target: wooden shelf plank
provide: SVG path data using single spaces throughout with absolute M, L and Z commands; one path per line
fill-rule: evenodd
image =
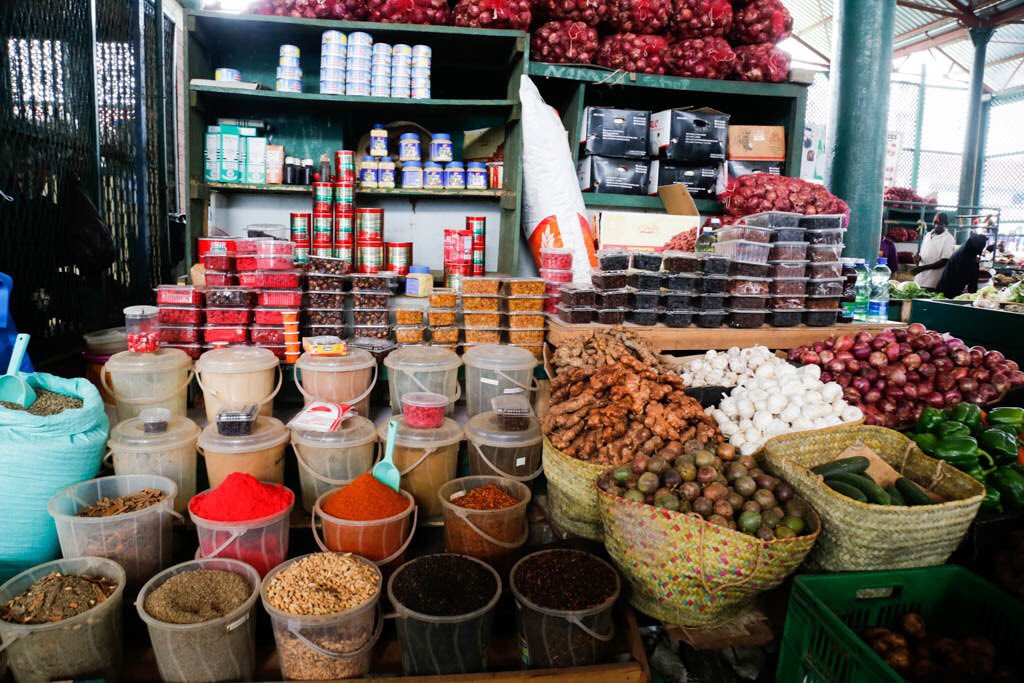
M 332 95 L 309 92 L 295 93 L 270 90 L 242 90 L 237 88 L 214 86 L 202 84 L 190 84 L 189 89 L 196 101 L 196 105 L 215 104 L 235 104 L 241 106 L 274 103 L 285 105 L 301 104 L 312 107 L 342 109 L 355 108 L 378 109 L 383 107 L 414 110 L 430 110 L 460 108 L 473 108 L 479 110 L 498 110 L 511 109 L 518 101 L 510 99 L 415 99 Z
M 356 195 L 388 198 L 395 197 L 441 199 L 485 199 L 489 200 L 500 199 L 505 196 L 515 197 L 510 191 L 498 189 L 478 190 L 440 190 L 396 188 L 394 189 L 356 189 Z M 306 185 L 279 185 L 208 182 L 203 185 L 207 190 L 230 193 L 277 194 L 311 194 L 312 188 Z
M 684 328 L 670 328 L 660 324 L 653 326 L 620 325 L 648 341 L 657 351 L 702 351 L 710 349 L 726 349 L 733 346 L 746 347 L 760 344 L 772 349 L 787 349 L 825 339 L 832 335 L 854 334 L 860 331 L 879 331 L 886 328 L 901 326 L 901 323 L 889 322 L 884 324 L 856 323 L 822 327 L 799 326 L 788 328 L 765 327 L 750 329 L 688 327 Z M 555 318 L 549 318 L 547 341 L 555 346 L 574 336 L 614 327 L 595 323 L 569 325 Z
M 664 206 L 659 196 L 647 196 L 612 194 L 599 194 L 584 192 L 583 196 L 585 205 L 592 208 L 618 208 L 643 209 L 664 211 Z M 715 200 L 705 199 L 695 199 L 696 208 L 703 214 L 712 215 L 720 214 L 722 210 L 722 204 Z

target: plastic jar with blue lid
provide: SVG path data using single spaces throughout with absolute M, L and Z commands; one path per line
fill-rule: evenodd
M 378 186 L 378 179 L 379 167 L 378 160 L 372 156 L 366 156 L 361 160 L 359 172 L 360 186 L 365 189 L 376 189 Z
M 445 165 L 444 172 L 444 187 L 447 189 L 465 189 L 466 185 L 466 172 L 462 163 L 453 161 Z
M 403 188 L 416 189 L 422 189 L 424 185 L 424 174 L 423 169 L 419 161 L 408 161 L 402 163 L 401 180 Z
M 438 133 L 432 135 L 430 146 L 430 160 L 436 162 L 450 162 L 454 160 L 452 140 L 449 134 Z
M 384 125 L 376 122 L 370 132 L 370 137 L 369 152 L 372 157 L 381 157 L 388 156 L 388 132 Z
M 400 135 L 399 146 L 399 159 L 401 162 L 414 161 L 419 162 L 421 159 L 421 147 L 418 133 L 404 133 Z
M 423 172 L 423 187 L 430 189 L 443 189 L 445 186 L 443 168 L 441 164 L 431 161 L 424 163 Z
M 488 185 L 488 174 L 486 164 L 482 162 L 474 162 L 467 163 L 466 182 L 466 188 L 477 190 L 487 189 Z

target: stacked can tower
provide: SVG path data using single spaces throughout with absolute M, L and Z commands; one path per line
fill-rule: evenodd
M 339 31 L 329 30 L 322 33 L 320 73 L 320 94 L 346 95 L 346 77 L 347 37 Z
M 353 32 L 348 37 L 347 42 L 345 63 L 345 94 L 351 96 L 367 96 L 371 95 L 372 71 L 373 41 L 371 36 L 364 32 Z
M 310 255 L 321 257 L 334 257 L 334 243 L 335 215 L 333 186 L 331 182 L 313 182 L 313 202 Z
M 312 218 L 311 213 L 290 213 L 290 235 L 291 241 L 295 243 L 295 263 L 307 263 L 311 246 L 310 230 Z
M 390 82 L 390 98 L 410 98 L 412 82 L 412 46 L 405 44 L 394 44 L 392 48 Z
M 365 274 L 377 274 L 385 269 L 384 243 L 383 238 L 384 212 L 383 208 L 357 208 L 355 212 L 355 272 Z
M 371 97 L 390 97 L 391 85 L 391 72 L 392 46 L 387 43 L 373 43 L 371 51 Z
M 345 174 L 337 176 L 333 182 L 334 204 L 334 257 L 342 259 L 350 268 L 354 265 L 354 246 L 355 206 L 354 201 L 355 193 L 354 168 L 349 167 Z M 350 163 L 352 158 L 350 153 L 344 163 Z
M 472 276 L 482 276 L 485 272 L 486 219 L 484 216 L 466 216 L 466 229 L 472 231 Z
M 417 45 L 412 47 L 410 95 L 412 99 L 431 99 L 431 74 L 432 52 L 431 47 L 424 45 Z
M 302 73 L 300 65 L 300 50 L 297 46 L 285 44 L 280 46 L 278 63 L 276 75 L 276 91 L 281 92 L 302 93 Z
M 445 229 L 443 247 L 443 271 L 445 287 L 457 292 L 461 292 L 463 279 L 472 275 L 473 269 L 473 229 Z

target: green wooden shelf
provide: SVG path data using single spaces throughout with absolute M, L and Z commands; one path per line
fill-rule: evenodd
M 397 188 L 393 189 L 357 189 L 355 194 L 364 196 L 442 199 L 481 199 L 496 200 L 506 196 L 515 197 L 514 193 L 509 190 L 496 189 L 480 190 L 453 190 L 441 189 L 437 190 Z M 311 186 L 305 185 L 261 184 L 209 182 L 201 186 L 210 191 L 243 194 L 311 194 L 312 190 Z
M 498 110 L 509 109 L 518 104 L 516 100 L 506 99 L 412 99 L 332 95 L 306 92 L 300 93 L 280 92 L 272 90 L 245 90 L 229 87 L 212 86 L 201 84 L 190 84 L 190 98 L 192 106 L 199 106 L 233 104 L 243 107 L 273 103 L 291 106 L 298 104 L 319 108 L 378 109 L 385 106 L 392 109 L 425 110 L 463 108 L 472 108 L 476 110 Z
M 633 209 L 664 210 L 664 206 L 659 196 L 646 196 L 611 194 L 597 194 L 585 192 L 583 196 L 585 205 L 591 208 L 616 208 Z M 717 215 L 721 213 L 722 207 L 719 201 L 707 199 L 694 199 L 695 203 L 700 214 L 711 215 Z

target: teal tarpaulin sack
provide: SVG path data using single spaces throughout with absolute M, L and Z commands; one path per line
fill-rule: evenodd
M 51 497 L 69 485 L 93 478 L 97 475 L 108 437 L 109 425 L 100 393 L 87 379 L 66 379 L 43 373 L 37 373 L 27 378 L 32 387 L 80 398 L 84 403 L 81 409 L 64 411 L 52 416 L 36 416 L 24 411 L 10 410 L 0 406 L 0 583 L 31 566 L 59 557 L 59 544 L 54 522 L 46 510 Z

